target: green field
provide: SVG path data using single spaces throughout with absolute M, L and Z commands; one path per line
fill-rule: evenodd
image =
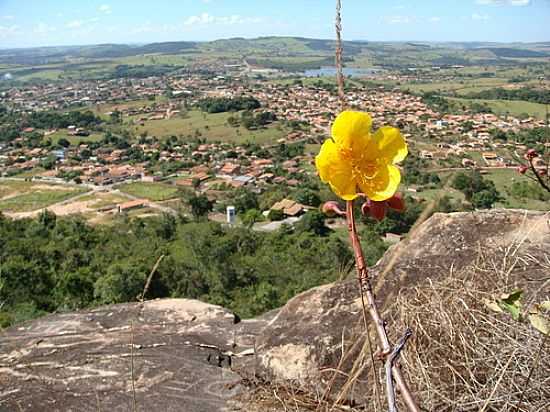
M 86 191 L 87 190 L 76 187 L 46 184 L 20 181 L 0 181 L 0 211 L 9 212 L 28 212 L 47 207 L 54 204 L 71 198 Z
M 139 125 L 137 120 L 140 116 L 134 116 L 132 119 L 135 124 L 134 128 L 137 134 L 145 133 L 149 135 L 161 138 L 173 135 L 178 136 L 198 137 L 213 141 L 220 141 L 240 143 L 249 142 L 255 142 L 261 144 L 272 143 L 286 136 L 287 131 L 276 122 L 265 129 L 249 130 L 243 127 L 232 127 L 227 124 L 227 119 L 231 116 L 239 116 L 239 113 L 217 113 L 211 114 L 198 111 L 190 111 L 183 118 L 176 116 L 170 119 L 158 120 L 146 120 L 143 126 Z
M 480 78 L 470 80 L 447 82 L 412 83 L 403 84 L 399 87 L 403 90 L 408 90 L 412 92 L 455 92 L 460 95 L 477 92 L 501 86 L 508 84 L 508 80 L 504 78 Z
M 66 130 L 60 130 L 55 133 L 45 137 L 45 139 L 51 139 L 52 143 L 57 144 L 60 139 L 64 138 L 69 141 L 73 145 L 77 145 L 82 142 L 82 143 L 91 142 L 96 142 L 100 141 L 103 137 L 103 135 L 99 133 L 92 133 L 88 136 L 77 136 L 69 135 Z
M 545 119 L 546 108 L 545 105 L 526 101 L 504 100 L 467 99 L 459 98 L 449 98 L 449 100 L 459 103 L 459 104 L 468 106 L 474 103 L 487 104 L 495 114 L 504 115 L 508 114 L 514 116 L 519 116 L 525 114 L 540 119 Z
M 136 197 L 148 199 L 154 201 L 162 201 L 175 198 L 177 197 L 179 191 L 176 186 L 159 183 L 136 182 L 134 183 L 125 184 L 115 187 L 120 190 L 120 191 Z
M 130 56 L 118 58 L 110 63 L 122 64 L 127 65 L 168 65 L 181 66 L 186 64 L 190 62 L 190 58 L 180 54 L 176 55 L 171 54 L 167 55 L 157 54 L 151 54 L 147 55 Z
M 483 172 L 483 177 L 494 182 L 496 188 L 504 200 L 495 204 L 494 207 L 517 208 L 532 210 L 539 210 L 546 211 L 550 210 L 550 202 L 546 202 L 527 198 L 518 199 L 508 194 L 508 190 L 514 182 L 522 182 L 531 183 L 532 181 L 528 177 L 521 175 L 514 169 L 496 169 Z M 418 196 L 427 199 L 437 195 L 440 190 L 428 190 L 418 193 Z M 453 189 L 449 189 L 444 192 L 454 198 L 464 199 L 463 194 Z M 443 178 L 448 177 L 449 172 L 444 172 L 439 175 Z

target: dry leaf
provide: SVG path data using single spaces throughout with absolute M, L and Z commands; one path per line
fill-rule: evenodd
M 533 327 L 540 331 L 542 333 L 546 335 L 550 334 L 550 325 L 549 320 L 540 315 L 534 314 L 530 314 L 528 318 Z

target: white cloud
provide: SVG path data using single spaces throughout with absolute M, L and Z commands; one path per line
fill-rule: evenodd
M 520 6 L 528 6 L 531 2 L 531 0 L 476 0 L 476 4 L 483 5 L 501 5 Z
M 81 20 L 75 20 L 68 22 L 65 26 L 66 28 L 73 29 L 78 29 L 82 27 L 83 23 L 83 21 Z
M 51 32 L 55 32 L 56 31 L 56 27 L 51 26 L 42 22 L 39 22 L 37 26 L 34 27 L 33 32 L 36 34 L 43 35 Z
M 487 15 L 484 15 L 476 13 L 473 13 L 471 17 L 473 21 L 474 20 L 479 20 L 486 21 L 490 19 L 491 18 Z
M 0 25 L 0 38 L 7 38 L 16 35 L 20 33 L 18 25 L 4 26 Z
M 251 23 L 249 24 L 259 23 L 263 21 L 263 19 L 259 17 L 246 17 L 238 15 L 224 16 L 213 16 L 207 13 L 203 13 L 201 14 L 188 17 L 184 22 L 184 26 L 210 25 L 214 24 L 227 25 L 231 25 L 242 24 Z
M 386 16 L 384 20 L 388 23 L 391 24 L 406 24 L 411 23 L 414 19 L 414 18 L 410 16 L 400 15 L 395 15 L 393 16 Z
M 98 10 L 101 12 L 105 14 L 110 14 L 112 13 L 112 9 L 110 5 L 104 4 L 100 6 Z
M 429 20 L 431 22 L 436 23 L 441 21 L 441 17 L 435 16 L 434 17 L 430 17 Z
M 5 20 L 13 20 L 16 18 L 12 15 L 2 15 L 4 16 L 0 16 L 0 19 Z

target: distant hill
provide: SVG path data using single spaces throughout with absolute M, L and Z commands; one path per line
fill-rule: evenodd
M 270 36 L 250 39 L 242 38 L 223 39 L 206 42 L 179 41 L 161 42 L 142 45 L 114 44 L 106 44 L 83 46 L 46 47 L 22 49 L 0 49 L 0 64 L 11 65 L 39 65 L 70 62 L 75 59 L 121 59 L 126 57 L 161 54 L 165 55 L 186 54 L 190 56 L 206 56 L 210 53 L 231 58 L 249 57 L 266 62 L 266 66 L 275 68 L 283 66 L 287 63 L 292 65 L 311 64 L 307 61 L 280 61 L 286 58 L 302 58 L 315 59 L 320 62 L 333 55 L 335 44 L 334 40 L 297 37 L 281 37 Z M 550 57 L 550 50 L 547 42 L 531 43 L 449 42 L 390 42 L 344 41 L 344 54 L 346 58 L 367 57 L 377 65 L 391 67 L 401 67 L 437 64 L 462 64 L 467 65 L 479 60 L 480 54 L 486 54 L 490 63 L 504 63 L 511 58 L 522 58 L 526 59 Z
M 523 49 L 502 47 L 493 47 L 491 48 L 479 49 L 482 50 L 487 50 L 493 53 L 498 57 L 511 58 L 530 58 L 549 57 L 550 54 L 538 51 L 531 50 L 527 49 Z

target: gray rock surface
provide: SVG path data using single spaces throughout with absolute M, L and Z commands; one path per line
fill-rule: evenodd
M 134 392 L 139 411 L 217 411 L 225 408 L 228 400 L 243 391 L 240 376 L 232 371 L 252 351 L 255 334 L 264 324 L 265 320 L 250 320 L 241 322 L 234 314 L 220 307 L 194 300 L 176 299 L 165 299 L 136 304 L 115 305 L 82 312 L 51 315 L 6 331 L 0 335 L 0 411 L 132 411 Z M 134 390 L 132 386 L 132 360 L 133 364 Z

